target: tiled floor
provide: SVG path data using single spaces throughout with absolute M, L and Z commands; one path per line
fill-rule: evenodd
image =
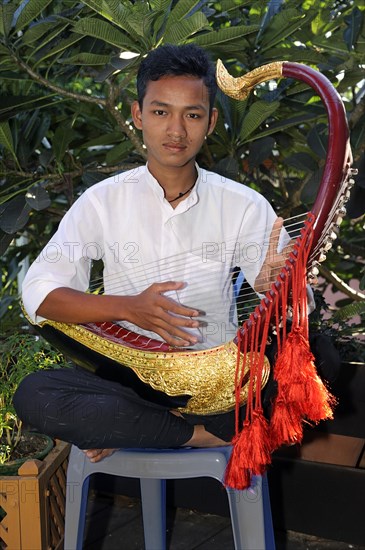
M 130 497 L 101 495 L 97 493 L 91 493 L 89 500 L 84 550 L 144 550 L 141 512 L 139 499 Z M 168 510 L 167 525 L 168 550 L 234 550 L 233 540 L 229 518 L 184 509 Z M 293 532 L 279 532 L 275 534 L 277 550 L 365 550 L 365 546 L 357 546 L 342 542 L 321 539 Z

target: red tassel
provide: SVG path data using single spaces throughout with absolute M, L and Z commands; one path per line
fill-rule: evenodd
M 303 431 L 302 418 L 298 411 L 297 407 L 291 403 L 287 403 L 282 399 L 276 399 L 270 423 L 271 445 L 272 451 L 283 445 L 290 445 L 296 443 L 300 443 L 303 437 Z
M 304 337 L 302 327 L 297 327 L 289 334 L 280 354 L 277 359 L 275 369 L 275 378 L 278 384 L 278 396 L 275 404 L 271 421 L 271 438 L 273 450 L 283 444 L 291 444 L 301 441 L 303 432 L 301 424 L 304 419 L 316 423 L 322 420 L 333 418 L 332 407 L 334 403 L 334 399 L 317 374 L 308 340 Z
M 287 395 L 288 401 L 296 402 L 298 407 L 303 417 L 310 421 L 316 422 L 333 418 L 333 413 L 332 408 L 335 401 L 334 397 L 331 395 L 318 375 L 316 369 L 314 362 L 314 357 L 310 349 L 308 340 L 305 339 L 300 328 L 294 331 L 292 346 L 295 353 L 292 354 L 292 358 L 294 369 L 297 365 L 297 378 L 287 390 Z
M 271 463 L 271 451 L 269 435 L 268 423 L 264 416 L 262 410 L 254 410 L 252 422 L 245 420 L 243 430 L 235 436 L 232 442 L 233 448 L 229 463 L 228 463 L 225 475 L 225 485 L 233 488 L 242 490 L 250 486 L 251 479 L 251 475 L 263 475 L 267 465 Z
M 236 435 L 232 441 L 233 449 L 227 468 L 224 481 L 226 485 L 235 489 L 244 489 L 250 486 L 251 475 L 262 475 L 271 461 L 271 452 L 283 444 L 301 443 L 303 435 L 303 420 L 315 422 L 332 417 L 333 398 L 317 375 L 308 341 L 308 325 L 305 269 L 313 235 L 312 228 L 315 217 L 311 217 L 306 223 L 285 266 L 276 279 L 281 291 L 279 306 L 277 286 L 273 285 L 271 292 L 266 294 L 266 298 L 250 317 L 251 329 L 250 334 L 238 332 L 238 351 L 235 380 L 236 394 Z M 272 296 L 277 298 L 275 308 L 279 351 L 274 370 L 274 376 L 278 386 L 278 391 L 269 425 L 263 414 L 261 403 L 261 390 L 262 370 L 272 308 Z M 252 352 L 250 356 L 250 379 L 247 402 L 246 418 L 242 432 L 239 426 L 240 396 L 248 349 Z M 289 290 L 291 288 L 292 314 L 292 333 L 286 335 L 286 312 Z M 264 326 L 262 326 L 262 314 L 266 312 Z M 239 354 L 243 351 L 242 368 Z M 280 317 L 279 312 L 280 306 L 282 310 Z M 243 343 L 240 338 L 243 333 Z

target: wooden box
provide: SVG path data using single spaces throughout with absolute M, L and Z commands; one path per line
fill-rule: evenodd
M 56 445 L 44 460 L 28 460 L 20 467 L 16 476 L 0 476 L 0 548 L 8 550 L 61 550 L 63 546 L 66 491 L 66 474 L 70 445 L 60 441 L 56 441 Z

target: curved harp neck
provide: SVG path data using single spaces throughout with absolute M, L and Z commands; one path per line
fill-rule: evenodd
M 220 89 L 228 96 L 238 100 L 243 100 L 247 98 L 256 85 L 269 80 L 280 78 L 282 75 L 283 61 L 274 62 L 261 66 L 240 77 L 233 77 L 228 72 L 220 59 L 217 60 L 216 75 L 217 83 Z

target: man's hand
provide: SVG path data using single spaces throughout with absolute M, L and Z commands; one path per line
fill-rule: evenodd
M 163 294 L 169 291 L 179 290 L 184 287 L 184 282 L 170 282 L 157 283 L 153 284 L 144 291 L 138 295 L 124 297 L 127 314 L 125 319 L 142 328 L 156 333 L 165 341 L 172 346 L 183 347 L 195 344 L 199 339 L 183 329 L 185 328 L 197 328 L 201 325 L 198 320 L 194 318 L 201 314 L 198 310 L 181 305 Z
M 169 291 L 176 291 L 182 289 L 186 283 L 180 282 L 165 282 L 153 284 L 140 294 L 132 296 L 106 295 L 95 295 L 63 287 L 58 288 L 50 292 L 37 310 L 37 315 L 56 321 L 79 324 L 92 322 L 115 321 L 128 321 L 146 330 L 154 332 L 159 335 L 162 339 L 172 346 L 183 347 L 193 345 L 198 341 L 198 337 L 183 329 L 197 329 L 202 323 L 195 318 L 203 313 L 196 309 L 184 306 L 163 294 Z
M 264 293 L 269 290 L 271 283 L 273 283 L 281 269 L 285 264 L 285 262 L 293 248 L 295 240 L 291 240 L 284 248 L 281 252 L 278 252 L 278 248 L 280 236 L 284 221 L 283 218 L 277 218 L 273 225 L 272 232 L 271 230 L 269 245 L 266 257 L 259 274 L 255 282 L 255 289 L 257 292 Z

